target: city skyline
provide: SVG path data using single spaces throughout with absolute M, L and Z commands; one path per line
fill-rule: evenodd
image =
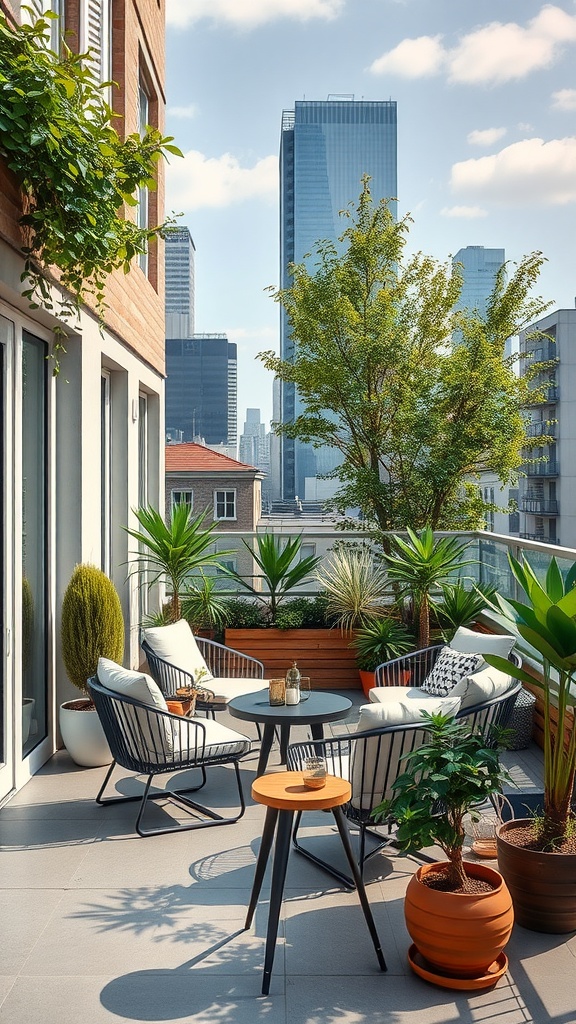
M 167 128 L 185 154 L 184 160 L 173 159 L 167 174 L 167 208 L 185 213 L 178 223 L 190 228 L 196 247 L 196 331 L 223 331 L 238 344 L 238 407 L 259 406 L 267 424 L 272 410 L 272 380 L 254 357 L 258 351 L 279 348 L 279 310 L 265 288 L 279 286 L 278 150 L 280 113 L 302 97 L 322 100 L 334 92 L 367 99 L 394 99 L 398 105 L 398 214 L 413 216 L 409 246 L 448 262 L 459 249 L 473 245 L 504 248 L 513 263 L 532 250 L 541 250 L 547 259 L 536 291 L 559 308 L 573 308 L 576 291 L 576 241 L 573 226 L 576 197 L 576 141 L 573 128 L 576 99 L 572 69 L 576 39 L 576 4 L 546 4 L 509 0 L 504 17 L 501 3 L 489 0 L 480 9 L 439 0 L 434 6 L 422 0 L 245 0 L 240 4 L 217 0 L 167 0 Z

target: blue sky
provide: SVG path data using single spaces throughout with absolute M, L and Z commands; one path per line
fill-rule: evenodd
M 358 99 L 396 99 L 398 106 L 398 214 L 413 216 L 409 247 L 445 260 L 466 244 L 503 247 L 512 263 L 533 250 L 542 250 L 547 260 L 536 291 L 557 307 L 574 307 L 576 284 L 576 1 L 545 4 L 524 0 L 485 0 L 480 5 L 456 0 L 167 0 L 167 129 L 185 154 L 184 160 L 173 159 L 167 173 L 167 210 L 182 212 L 196 244 L 196 331 L 225 332 L 238 344 L 238 405 L 240 430 L 247 406 L 260 407 L 266 422 L 272 414 L 272 380 L 255 358 L 258 351 L 278 347 L 278 308 L 265 289 L 278 284 L 278 156 L 281 114 L 297 99 L 325 99 L 331 94 L 349 94 Z

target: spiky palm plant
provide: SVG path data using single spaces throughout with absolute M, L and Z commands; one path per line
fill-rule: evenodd
M 146 573 L 146 584 L 149 588 L 159 581 L 164 582 L 170 591 L 171 609 L 171 621 L 178 621 L 181 616 L 181 596 L 185 583 L 193 573 L 201 571 L 205 565 L 212 564 L 223 570 L 219 559 L 232 551 L 210 551 L 217 523 L 205 525 L 206 509 L 192 518 L 190 507 L 187 503 L 177 503 L 172 507 L 169 523 L 165 522 L 159 511 L 150 506 L 139 507 L 133 511 L 142 529 L 138 530 L 124 527 L 127 533 L 140 544 L 140 550 L 133 552 L 135 568 Z
M 415 616 L 418 620 L 419 647 L 424 648 L 430 645 L 430 596 L 433 589 L 448 581 L 462 566 L 473 564 L 475 560 L 462 558 L 468 545 L 452 537 L 445 537 L 435 540 L 431 527 L 426 527 L 418 534 L 407 528 L 408 541 L 397 535 L 392 538 L 392 550 L 390 554 L 383 554 L 387 564 L 388 578 L 397 584 L 401 596 L 411 596 L 414 606 Z
M 262 591 L 236 573 L 229 573 L 233 578 L 253 594 L 255 598 L 266 606 L 270 622 L 274 625 L 278 606 L 287 593 L 299 586 L 308 582 L 320 561 L 319 557 L 311 556 L 301 559 L 300 554 L 302 543 L 301 535 L 283 543 L 280 538 L 272 534 L 261 534 L 256 536 L 256 546 L 252 547 L 245 541 L 243 542 L 261 571 L 255 576 L 265 584 L 266 592 Z

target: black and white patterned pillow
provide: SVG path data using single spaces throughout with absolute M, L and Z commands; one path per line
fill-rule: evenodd
M 478 668 L 483 659 L 482 655 L 474 654 L 464 654 L 455 651 L 446 645 L 440 652 L 432 669 L 421 685 L 423 691 L 436 696 L 447 696 L 460 681 Z

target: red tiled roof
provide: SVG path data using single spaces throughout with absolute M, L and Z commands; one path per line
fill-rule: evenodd
M 166 472 L 187 471 L 194 471 L 217 472 L 246 471 L 259 472 L 255 467 L 240 462 L 197 443 L 183 443 L 166 445 Z

